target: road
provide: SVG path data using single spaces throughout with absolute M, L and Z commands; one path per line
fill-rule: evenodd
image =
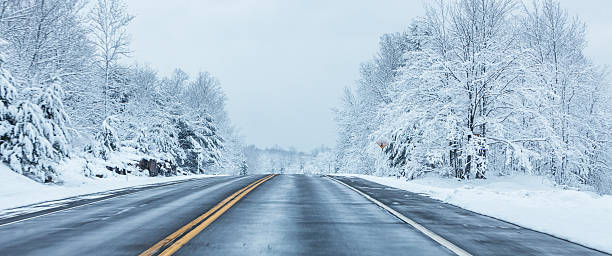
M 93 199 L 85 199 L 35 213 L 28 213 L 8 218 L 0 216 L 0 255 L 237 255 L 456 255 L 453 246 L 468 254 L 477 255 L 607 255 L 600 252 L 557 238 L 459 208 L 416 194 L 384 186 L 356 178 L 297 175 L 252 175 L 248 176 L 205 178 L 121 191 Z M 391 210 L 384 209 L 365 196 L 373 198 Z M 418 224 L 409 224 L 403 218 L 408 218 Z

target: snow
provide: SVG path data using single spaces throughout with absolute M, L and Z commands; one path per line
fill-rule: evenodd
M 393 177 L 380 177 L 365 175 L 351 174 L 345 176 L 354 176 L 392 187 L 418 193 L 479 213 L 507 221 L 524 227 L 543 232 L 597 249 L 612 253 L 612 195 L 598 195 L 592 192 L 573 190 L 566 187 L 557 186 L 545 177 L 521 175 L 496 177 L 491 177 L 486 180 L 480 180 L 460 181 L 432 176 L 407 181 Z
M 110 175 L 105 178 L 95 178 L 83 176 L 81 167 L 86 161 L 81 158 L 73 158 L 65 161 L 61 167 L 65 170 L 61 171 L 63 182 L 62 184 L 42 184 L 28 178 L 13 171 L 5 163 L 0 163 L 0 214 L 11 208 L 54 200 L 64 199 L 70 197 L 129 187 L 142 186 L 158 183 L 168 182 L 188 179 L 210 177 L 216 175 L 190 175 L 167 177 L 159 177 L 137 176 L 130 175 L 126 180 L 126 175 Z M 60 203 L 62 201 L 53 201 L 52 204 Z M 85 196 L 89 198 L 97 195 Z

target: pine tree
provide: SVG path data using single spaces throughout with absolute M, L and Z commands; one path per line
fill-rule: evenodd
M 66 114 L 62 100 L 64 93 L 61 84 L 61 79 L 57 77 L 53 77 L 49 86 L 47 84 L 43 94 L 38 98 L 37 103 L 43 113 L 43 117 L 47 120 L 48 125 L 44 131 L 45 135 L 49 140 L 58 155 L 63 157 L 68 155 L 69 146 L 67 128 L 69 121 L 68 115 Z
M 16 97 L 16 90 L 13 84 L 12 77 L 3 67 L 4 61 L 5 56 L 0 51 L 0 146 L 4 141 L 8 141 L 10 133 L 8 133 L 12 130 L 13 124 L 11 123 L 14 116 L 14 110 L 15 110 L 13 105 Z
M 9 72 L 4 69 L 4 60 L 5 56 L 0 51 L 0 148 L 3 148 L 6 143 L 10 141 L 14 127 L 16 111 L 14 104 L 16 96 L 16 90 L 13 84 L 13 79 Z M 7 161 L 7 160 L 4 156 L 2 160 Z
M 242 161 L 240 165 L 240 170 L 239 174 L 242 175 L 248 175 L 248 168 L 249 168 L 246 161 Z
M 7 162 L 14 171 L 38 181 L 53 182 L 58 180 L 57 163 L 68 155 L 66 128 L 68 120 L 61 99 L 63 93 L 61 87 L 61 81 L 55 78 L 49 79 L 50 85 L 44 84 L 32 88 L 33 103 L 26 97 L 16 102 L 18 97 L 11 74 L 4 69 L 5 57 L 2 51 L 0 56 L 0 157 L 2 161 Z
M 0 153 L 3 161 L 8 162 L 13 170 L 41 182 L 53 182 L 58 181 L 57 163 L 68 155 L 66 128 L 67 119 L 61 100 L 61 87 L 57 81 L 46 89 L 37 99 L 37 103 L 33 103 L 25 99 L 18 102 L 13 106 L 10 105 L 10 95 L 11 87 L 8 73 L 3 71 L 2 99 L 3 103 L 8 103 L 8 111 L 3 114 L 3 139 L 0 148 Z
M 94 155 L 100 155 L 103 159 L 108 160 L 110 153 L 116 151 L 120 151 L 120 141 L 116 131 L 112 125 L 112 122 L 114 122 L 114 117 L 109 115 L 103 122 L 101 127 L 101 131 L 96 135 L 96 142 L 98 143 L 93 149 Z

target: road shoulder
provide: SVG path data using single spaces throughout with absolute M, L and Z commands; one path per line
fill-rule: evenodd
M 0 226 L 9 224 L 20 221 L 38 217 L 57 212 L 87 205 L 106 200 L 126 195 L 151 189 L 204 179 L 215 178 L 222 178 L 228 176 L 203 176 L 201 177 L 194 177 L 186 179 L 182 179 L 131 186 L 115 189 L 84 194 L 79 194 L 63 198 L 39 202 L 7 209 L 0 210 Z
M 517 225 L 477 213 L 418 194 L 403 190 L 386 186 L 359 178 L 352 177 L 333 176 L 337 179 L 363 192 L 422 225 L 469 252 L 478 255 L 592 255 L 606 255 L 605 253 L 543 233 L 521 227 Z

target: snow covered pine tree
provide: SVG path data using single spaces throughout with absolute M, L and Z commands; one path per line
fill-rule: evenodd
M 41 182 L 53 182 L 58 181 L 57 163 L 68 155 L 66 128 L 67 118 L 61 101 L 62 93 L 59 78 L 51 78 L 51 85 L 45 85 L 46 89 L 35 91 L 39 94 L 35 104 L 25 99 L 14 101 L 16 97 L 16 91 L 10 74 L 0 66 L 1 79 L 0 84 L 0 98 L 2 105 L 0 121 L 2 129 L 1 128 L 0 154 L 2 161 L 7 162 L 14 171 Z M 0 65 L 5 61 L 0 60 Z

